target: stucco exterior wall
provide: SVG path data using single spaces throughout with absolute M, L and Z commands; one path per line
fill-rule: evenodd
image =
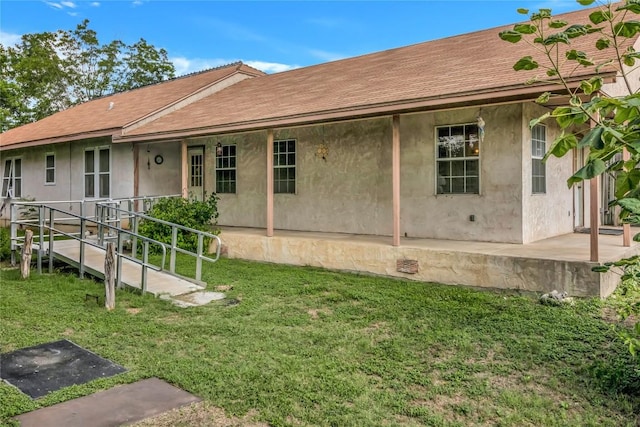
M 116 145 L 111 145 L 108 139 L 93 139 L 25 149 L 2 151 L 1 173 L 4 174 L 4 159 L 11 157 L 20 157 L 22 161 L 22 198 L 43 201 L 80 200 L 84 198 L 84 153 L 87 148 L 96 147 L 110 147 L 110 189 L 112 198 L 133 196 L 133 158 L 130 144 Z M 55 154 L 55 184 L 45 184 L 45 155 L 49 153 Z M 3 218 L 8 217 L 9 213 L 7 208 L 2 214 Z
M 477 108 L 401 116 L 401 233 L 410 237 L 522 243 L 521 180 L 521 105 L 506 105 L 481 109 Z M 480 112 L 486 123 L 485 135 L 480 154 L 480 194 L 436 195 L 435 177 L 436 160 L 435 126 L 475 123 Z
M 401 159 L 401 234 L 413 237 L 523 243 L 522 206 L 522 105 L 513 104 L 482 109 L 481 113 L 487 124 L 480 160 L 481 176 L 480 195 L 437 195 L 435 186 L 436 166 L 435 126 L 475 123 L 479 112 L 477 108 L 442 112 L 402 115 L 400 119 Z M 274 194 L 274 225 L 276 229 L 382 235 L 392 235 L 391 147 L 392 143 L 391 117 L 280 130 L 275 132 L 275 139 L 296 139 L 296 194 Z M 219 224 L 227 226 L 266 227 L 266 132 L 250 133 L 188 140 L 188 145 L 203 145 L 205 149 L 205 190 L 209 193 L 215 191 L 215 145 L 219 143 L 237 145 L 237 194 L 219 194 Z M 141 149 L 140 161 L 141 195 L 151 188 L 141 183 L 148 178 L 142 172 L 146 165 Z M 176 176 L 162 175 L 163 186 L 180 179 Z M 317 154 L 321 145 L 327 148 L 326 160 Z M 179 144 L 164 146 L 167 151 L 179 150 Z M 156 146 L 151 145 L 151 159 Z M 158 194 L 156 182 L 152 193 Z
M 139 152 L 138 157 L 138 166 L 139 182 L 138 195 L 143 196 L 172 195 L 181 193 L 181 147 L 179 143 L 170 143 L 140 144 L 138 147 Z M 159 154 L 163 160 L 161 164 L 156 164 L 155 159 Z
M 522 147 L 522 176 L 523 236 L 523 244 L 562 234 L 574 232 L 574 190 L 568 188 L 566 181 L 573 173 L 573 153 L 568 153 L 560 159 L 552 156 L 546 161 L 546 192 L 542 194 L 533 194 L 532 185 L 531 132 L 528 125 L 531 120 L 544 114 L 548 110 L 533 103 L 524 104 L 523 110 L 522 131 L 524 136 Z M 544 123 L 546 130 L 546 145 L 547 151 L 560 132 L 554 121 L 549 120 Z

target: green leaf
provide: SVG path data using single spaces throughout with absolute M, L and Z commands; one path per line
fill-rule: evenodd
M 603 79 L 600 77 L 593 77 L 593 78 L 581 82 L 580 87 L 583 92 L 587 95 L 589 95 L 596 91 L 600 90 L 603 84 Z
M 557 76 L 558 74 L 556 70 L 552 69 L 548 69 L 546 72 L 547 76 L 552 77 Z
M 549 92 L 545 92 L 539 96 L 536 100 L 535 102 L 539 104 L 545 104 L 549 101 L 551 93 Z
M 580 169 L 572 176 L 566 181 L 570 189 L 575 183 L 585 180 L 591 179 L 600 175 L 606 170 L 606 166 L 605 162 L 600 159 L 590 159 L 587 164 Z
M 517 71 L 526 70 L 531 70 L 536 69 L 540 66 L 539 65 L 531 56 L 525 56 L 516 62 L 516 63 L 513 67 L 513 69 Z
M 567 28 L 562 34 L 566 35 L 570 39 L 571 39 L 588 34 L 593 31 L 592 27 L 588 25 L 575 24 Z
M 631 21 L 618 22 L 618 23 L 614 25 L 614 30 L 615 34 L 619 35 L 626 38 L 630 38 L 635 36 L 640 30 L 640 21 L 631 20 Z
M 532 34 L 536 32 L 538 28 L 534 25 L 530 24 L 526 23 L 528 24 L 518 24 L 514 25 L 513 30 L 518 33 L 523 34 Z
M 592 4 L 595 0 L 577 0 L 578 3 L 583 6 L 587 6 Z
M 582 103 L 581 99 L 577 96 L 572 96 L 569 101 L 569 104 L 574 107 L 579 107 L 583 104 Z
M 609 271 L 610 269 L 610 267 L 603 265 L 598 265 L 600 266 L 595 266 L 590 269 L 594 272 L 601 273 L 605 273 Z
M 591 129 L 582 139 L 578 144 L 578 148 L 583 148 L 588 147 L 596 149 L 601 149 L 604 147 L 604 143 L 602 140 L 602 135 L 604 131 L 604 127 L 598 126 Z
M 508 42 L 515 43 L 519 42 L 522 38 L 522 34 L 516 31 L 511 30 L 507 30 L 499 33 L 499 35 L 500 39 Z
M 622 207 L 624 209 L 634 214 L 640 214 L 640 199 L 636 198 L 622 198 L 617 201 L 618 205 Z
M 528 15 L 529 11 L 529 9 L 523 8 L 518 8 L 517 11 L 517 13 L 525 15 Z
M 611 40 L 602 38 L 598 40 L 595 45 L 598 50 L 603 50 L 609 47 L 610 45 L 610 41 Z
M 574 50 L 567 51 L 565 55 L 568 60 L 572 60 L 576 61 L 582 65 L 587 66 L 589 66 L 594 65 L 593 61 L 589 60 L 585 52 Z
M 628 172 L 621 170 L 617 172 L 615 182 L 615 197 L 618 199 L 622 199 L 627 193 L 636 188 L 637 188 L 640 183 L 640 170 L 634 169 Z
M 640 2 L 631 0 L 626 2 L 625 3 L 625 4 L 617 8 L 616 11 L 628 10 L 636 14 L 640 14 Z
M 573 134 L 565 134 L 563 133 L 554 141 L 549 149 L 543 158 L 543 161 L 545 161 L 552 155 L 559 158 L 564 156 L 568 152 L 577 146 L 577 137 Z
M 536 125 L 542 122 L 548 118 L 550 117 L 550 113 L 548 112 L 543 115 L 530 121 L 529 123 L 529 127 L 530 129 L 534 127 Z
M 562 20 L 553 20 L 548 23 L 549 27 L 552 28 L 556 29 L 561 28 L 569 24 L 567 23 L 569 22 Z
M 612 17 L 610 13 L 606 11 L 599 10 L 593 12 L 589 15 L 589 19 L 593 24 L 597 25 L 601 23 L 612 19 Z
M 540 21 L 544 19 L 547 19 L 551 17 L 551 10 L 552 9 L 542 8 L 536 13 L 532 13 L 530 19 L 532 21 Z
M 569 36 L 568 34 L 563 32 L 564 33 L 559 33 L 553 34 L 544 39 L 543 38 L 542 44 L 546 46 L 558 44 L 560 43 L 569 44 Z

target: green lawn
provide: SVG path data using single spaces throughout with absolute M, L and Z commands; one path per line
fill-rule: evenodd
M 205 264 L 203 276 L 212 290 L 219 285 L 233 285 L 227 296 L 240 300 L 238 305 L 213 304 L 184 310 L 161 300 L 124 291 L 117 294 L 117 309 L 112 312 L 84 299 L 87 292 L 97 294 L 104 288 L 99 283 L 62 275 L 33 275 L 29 281 L 21 281 L 17 270 L 2 270 L 0 289 L 0 353 L 64 338 L 127 367 L 129 373 L 79 386 L 70 387 L 33 401 L 6 384 L 0 384 L 0 421 L 7 423 L 11 416 L 124 383 L 155 376 L 204 398 L 207 404 L 239 417 L 251 413 L 255 419 L 273 425 L 368 426 L 391 425 L 635 426 L 640 412 L 640 367 L 616 337 L 611 325 L 602 320 L 600 301 L 580 301 L 573 307 L 540 306 L 532 297 L 431 284 L 223 259 L 218 264 Z

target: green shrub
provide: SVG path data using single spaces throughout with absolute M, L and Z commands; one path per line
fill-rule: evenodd
M 10 245 L 10 232 L 8 228 L 0 228 L 0 261 L 5 261 L 9 259 L 11 254 Z
M 194 229 L 217 234 L 219 230 L 215 228 L 218 216 L 217 204 L 218 198 L 215 194 L 212 194 L 201 201 L 176 197 L 159 199 L 147 213 L 148 216 Z M 139 234 L 167 244 L 171 244 L 171 227 L 151 220 L 143 220 L 139 225 L 138 230 Z M 177 239 L 177 246 L 183 249 L 196 252 L 198 243 L 197 234 L 179 229 Z M 204 244 L 205 252 L 208 248 L 209 239 L 205 239 Z M 159 252 L 158 248 L 151 247 L 152 252 Z

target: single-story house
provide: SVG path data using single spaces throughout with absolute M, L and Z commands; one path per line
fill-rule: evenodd
M 583 150 L 543 163 L 541 158 L 560 130 L 552 121 L 529 128 L 529 122 L 549 109 L 533 102 L 542 92 L 560 90 L 554 82 L 523 83 L 540 71 L 515 72 L 511 66 L 531 48 L 500 41 L 498 34 L 505 26 L 269 75 L 238 63 L 94 100 L 0 135 L 3 198 L 32 197 L 38 201 L 171 194 L 202 198 L 214 191 L 219 197 L 220 225 L 229 256 L 275 262 L 317 266 L 465 285 L 545 291 L 557 289 L 580 295 L 606 295 L 615 288 L 615 277 L 590 272 L 594 263 L 634 252 L 627 235 L 611 243 L 596 232 L 602 220 L 598 179 L 590 185 L 567 188 L 566 179 L 581 166 L 586 154 Z M 608 53 L 593 49 L 594 38 L 573 39 L 571 47 L 591 53 L 597 59 Z M 603 92 L 618 90 L 617 72 L 613 69 L 600 74 L 607 80 Z M 585 22 L 591 9 L 562 15 L 564 21 Z M 576 86 L 593 71 L 578 68 L 569 83 Z M 590 226 L 592 235 L 574 236 L 574 230 Z M 581 239 L 579 244 L 558 239 Z

